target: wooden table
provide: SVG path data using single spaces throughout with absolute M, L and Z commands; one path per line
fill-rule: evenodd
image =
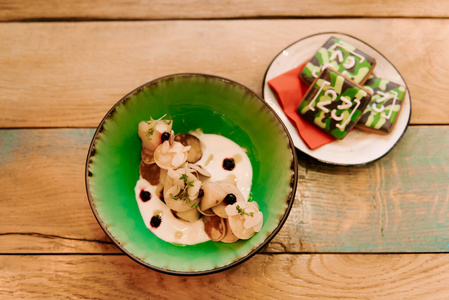
M 125 298 L 282 298 L 313 299 L 317 298 L 368 299 L 449 298 L 449 101 L 447 88 L 449 75 L 449 2 L 443 0 L 427 1 L 389 1 L 375 2 L 330 0 L 228 1 L 135 1 L 56 1 L 5 0 L 0 3 L 0 299 Z M 109 108 L 124 95 L 139 85 L 163 75 L 181 72 L 197 72 L 214 74 L 236 80 L 262 95 L 262 80 L 267 67 L 275 55 L 292 42 L 312 34 L 327 31 L 338 31 L 358 37 L 378 49 L 398 68 L 408 84 L 412 98 L 411 124 L 399 144 L 385 158 L 361 167 L 340 167 L 325 165 L 299 153 L 299 181 L 293 209 L 283 229 L 262 252 L 240 266 L 217 274 L 197 277 L 179 277 L 161 274 L 143 267 L 121 253 L 100 228 L 89 206 L 84 185 L 85 158 L 95 128 Z

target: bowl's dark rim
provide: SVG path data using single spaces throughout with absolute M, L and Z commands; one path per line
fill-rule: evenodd
M 290 134 L 284 124 L 276 113 L 266 101 L 249 88 L 235 81 L 219 76 L 201 73 L 177 73 L 160 77 L 143 84 L 124 96 L 108 111 L 99 124 L 92 138 L 87 155 L 85 169 L 85 185 L 90 207 L 96 219 L 100 226 L 106 234 L 122 252 L 126 254 L 135 261 L 140 264 L 153 270 L 170 275 L 187 276 L 196 276 L 217 273 L 231 268 L 246 261 L 260 251 L 264 246 L 270 242 L 283 226 L 289 215 L 292 208 L 296 192 L 298 179 L 298 163 L 295 148 Z M 152 265 L 143 261 L 125 249 L 115 237 L 107 230 L 100 217 L 93 202 L 92 196 L 90 192 L 89 178 L 91 175 L 89 171 L 90 159 L 95 153 L 95 144 L 99 134 L 102 130 L 105 122 L 112 114 L 118 106 L 145 88 L 154 84 L 162 80 L 167 80 L 171 78 L 180 76 L 193 77 L 199 76 L 207 78 L 212 78 L 221 80 L 240 87 L 260 100 L 272 113 L 282 127 L 289 141 L 289 147 L 293 157 L 291 168 L 293 172 L 290 182 L 291 191 L 286 201 L 287 207 L 283 215 L 275 229 L 271 232 L 263 242 L 251 250 L 247 255 L 236 260 L 226 265 L 218 267 L 213 269 L 201 271 L 179 271 L 160 268 Z
M 403 76 L 391 61 L 386 58 L 383 54 L 374 47 L 360 39 L 354 36 L 345 33 L 339 32 L 322 32 L 309 35 L 294 42 L 285 47 L 277 54 L 274 57 L 268 66 L 265 73 L 262 83 L 262 97 L 265 101 L 265 84 L 267 79 L 267 75 L 269 70 L 276 59 L 282 54 L 284 50 L 306 39 L 317 36 L 322 35 L 333 35 L 331 34 L 347 36 L 354 39 L 358 41 L 377 52 L 381 56 L 392 66 L 403 80 L 410 98 L 410 113 L 408 117 L 407 124 L 400 136 L 390 148 L 390 149 L 380 156 L 371 160 L 362 163 L 356 164 L 349 164 L 337 163 L 324 160 L 316 157 L 308 153 L 301 151 L 301 149 L 294 147 L 303 153 L 310 157 L 311 157 L 320 162 L 331 165 L 342 166 L 355 167 L 367 165 L 380 159 L 387 155 L 397 144 L 401 140 L 404 135 L 410 124 L 411 117 L 412 113 L 412 99 L 410 91 L 406 82 Z

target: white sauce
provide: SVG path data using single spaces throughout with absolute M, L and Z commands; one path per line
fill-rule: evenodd
M 247 155 L 239 145 L 228 139 L 220 135 L 208 134 L 197 135 L 202 144 L 203 157 L 196 163 L 206 168 L 212 175 L 210 179 L 211 182 L 229 179 L 236 179 L 236 184 L 247 201 L 251 192 L 252 176 L 253 176 L 251 163 Z M 222 167 L 224 158 L 234 158 L 235 162 L 235 168 L 231 171 L 226 170 Z
M 148 229 L 161 239 L 171 243 L 178 244 L 189 245 L 201 243 L 210 240 L 204 229 L 204 222 L 200 219 L 192 223 L 176 218 L 171 211 L 156 195 L 156 186 L 152 186 L 149 182 L 144 179 L 140 178 L 137 183 L 135 189 L 135 195 L 144 223 Z M 236 184 L 247 201 L 250 195 L 252 180 L 252 167 L 249 158 L 243 149 L 236 143 L 222 136 L 213 134 L 200 134 L 194 133 L 201 141 L 203 156 L 197 164 L 206 168 L 212 175 L 209 181 L 217 181 L 227 179 L 232 179 L 236 180 Z M 231 171 L 225 170 L 222 165 L 225 158 L 234 158 L 235 162 L 235 168 Z M 161 215 L 161 222 L 158 228 L 153 228 L 150 224 L 151 220 L 156 215 Z M 151 199 L 144 203 L 140 198 L 140 194 L 143 189 L 151 193 Z

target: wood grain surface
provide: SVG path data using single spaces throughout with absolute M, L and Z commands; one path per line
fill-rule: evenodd
M 389 0 L 381 1 L 315 0 L 243 1 L 173 0 L 63 0 L 0 0 L 0 299 L 342 299 L 447 299 L 449 294 L 449 153 L 449 102 L 445 92 L 449 69 L 449 5 L 448 1 Z M 161 274 L 141 266 L 122 253 L 101 230 L 89 206 L 84 186 L 85 158 L 95 128 L 112 105 L 137 86 L 164 75 L 182 72 L 210 73 L 238 81 L 261 95 L 265 71 L 274 57 L 290 44 L 311 34 L 331 31 L 350 34 L 368 43 L 386 56 L 397 68 L 407 82 L 412 101 L 411 125 L 397 146 L 382 159 L 361 167 L 342 167 L 325 165 L 298 152 L 299 180 L 293 208 L 282 230 L 261 252 L 237 267 L 217 274 L 195 277 L 180 277 Z
M 392 0 L 385 0 L 380 3 L 375 1 L 314 0 L 278 0 L 274 2 L 267 0 L 258 1 L 252 0 L 235 0 L 221 1 L 199 0 L 173 0 L 169 1 L 159 0 L 115 0 L 111 1 L 99 0 L 66 0 L 62 1 L 54 0 L 0 0 L 0 21 L 17 21 L 66 19 L 75 20 L 99 20 L 178 19 L 205 19 L 228 18 L 248 18 L 315 17 L 449 17 L 449 3 L 443 0 L 431 1 L 405 0 L 396 1 Z
M 436 254 L 378 255 L 294 255 L 282 254 L 280 255 L 257 255 L 246 262 L 232 269 L 217 274 L 195 277 L 178 277 L 161 274 L 143 267 L 123 255 L 96 255 L 0 256 L 0 268 L 5 271 L 0 272 L 0 294 L 3 299 L 29 299 L 33 298 L 58 299 L 295 299 L 446 299 L 449 292 L 449 256 Z
M 445 126 L 411 126 L 397 146 L 381 160 L 361 167 L 341 167 L 322 164 L 299 153 L 299 180 L 294 206 L 286 223 L 280 232 L 266 248 L 264 252 L 306 253 L 311 252 L 445 252 L 449 250 L 449 236 L 447 232 L 449 225 L 449 159 L 447 152 L 449 145 L 449 135 Z M 0 157 L 0 197 L 3 202 L 0 218 L 2 225 L 0 229 L 0 253 L 117 253 L 118 251 L 102 231 L 90 209 L 85 190 L 84 176 L 85 160 L 94 129 L 32 129 L 26 130 L 0 130 Z M 406 149 L 414 149 L 413 153 Z
M 444 63 L 449 61 L 449 38 L 449 19 L 319 19 L 315 20 L 254 20 L 196 21 L 121 22 L 43 23 L 0 23 L 0 80 L 2 92 L 0 96 L 0 127 L 12 128 L 45 127 L 96 127 L 110 107 L 122 97 L 140 85 L 161 76 L 182 72 L 195 72 L 215 74 L 235 80 L 249 87 L 261 95 L 264 74 L 272 59 L 286 46 L 311 34 L 327 31 L 338 31 L 353 35 L 367 42 L 384 54 L 398 69 L 407 82 L 412 99 L 412 124 L 449 124 L 449 101 L 445 94 L 437 91 L 446 84 L 449 72 Z

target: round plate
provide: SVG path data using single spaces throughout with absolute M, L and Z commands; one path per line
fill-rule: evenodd
M 409 90 L 404 80 L 398 71 L 382 54 L 372 47 L 364 42 L 354 37 L 344 34 L 343 33 L 322 33 L 306 37 L 296 42 L 284 49 L 273 59 L 266 72 L 263 85 L 263 97 L 268 104 L 273 108 L 287 128 L 293 140 L 295 147 L 301 151 L 320 161 L 331 164 L 344 165 L 359 165 L 368 163 L 376 160 L 382 157 L 392 149 L 402 136 L 408 126 L 411 114 L 411 102 Z M 267 83 L 270 80 L 298 66 L 311 58 L 314 54 L 331 36 L 341 39 L 351 44 L 376 59 L 377 63 L 373 74 L 377 76 L 405 86 L 407 90 L 402 104 L 402 108 L 392 132 L 386 135 L 371 133 L 356 129 L 354 130 L 343 139 L 328 144 L 314 150 L 309 149 L 300 137 L 295 126 L 290 122 L 278 103 L 277 97 Z

